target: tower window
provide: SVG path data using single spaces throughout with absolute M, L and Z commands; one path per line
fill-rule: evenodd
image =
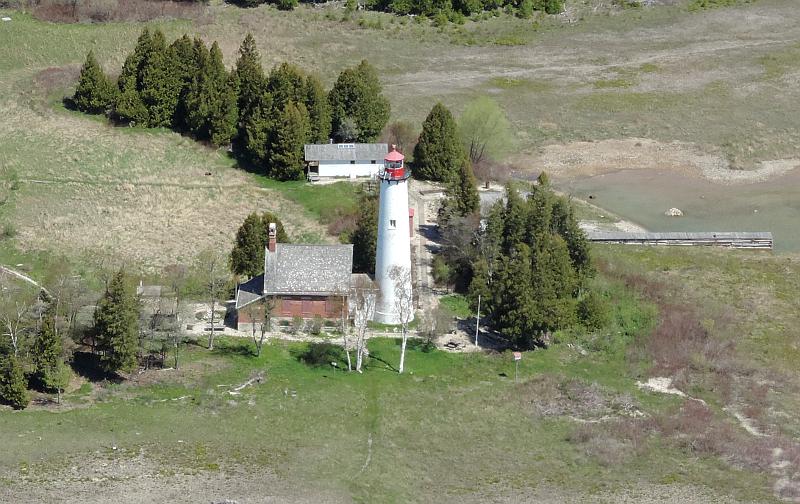
M 396 220 L 391 220 L 389 221 L 390 227 L 392 229 L 396 228 Z

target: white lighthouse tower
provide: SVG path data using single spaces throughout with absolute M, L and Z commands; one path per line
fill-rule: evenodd
M 380 294 L 376 304 L 374 321 L 386 324 L 397 324 L 401 322 L 398 308 L 397 283 L 405 284 L 406 299 L 410 301 L 412 292 L 411 273 L 410 224 L 408 198 L 408 180 L 410 173 L 404 166 L 404 157 L 393 145 L 384 160 L 384 168 L 379 173 L 380 189 L 375 278 L 380 290 Z M 402 274 L 398 276 L 390 274 L 393 270 Z M 413 320 L 413 308 L 407 316 Z

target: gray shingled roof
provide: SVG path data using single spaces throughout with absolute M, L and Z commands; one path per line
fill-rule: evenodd
M 236 308 L 237 310 L 263 297 L 264 275 L 262 274 L 252 278 L 243 284 L 239 284 L 236 294 Z
M 352 269 L 353 245 L 319 245 L 287 244 L 277 243 L 275 253 L 266 252 L 264 283 L 264 294 L 298 294 L 321 295 L 343 292 L 349 288 Z
M 305 161 L 339 161 L 362 160 L 374 160 L 378 161 L 383 160 L 388 152 L 388 146 L 386 143 L 366 144 L 354 143 L 356 144 L 306 144 L 304 147 Z

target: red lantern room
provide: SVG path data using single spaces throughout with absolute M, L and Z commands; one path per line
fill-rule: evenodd
M 378 176 L 385 180 L 403 180 L 407 179 L 409 175 L 404 168 L 404 155 L 396 150 L 396 146 L 392 144 L 391 151 L 384 157 L 384 171 Z

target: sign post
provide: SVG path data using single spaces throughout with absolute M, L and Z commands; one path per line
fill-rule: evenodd
M 522 357 L 522 356 L 521 352 L 515 352 L 513 353 L 515 364 L 515 383 L 518 383 L 518 373 L 519 363 Z
M 476 319 L 475 345 L 477 348 L 478 344 L 478 336 L 479 332 L 480 314 L 481 296 L 479 293 L 478 301 Z

